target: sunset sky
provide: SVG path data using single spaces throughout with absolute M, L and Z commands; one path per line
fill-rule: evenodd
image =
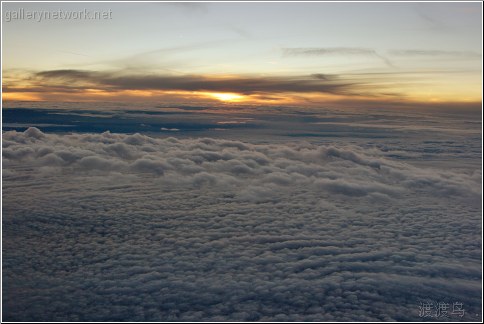
M 3 100 L 62 101 L 112 101 L 217 102 L 248 104 L 312 104 L 328 103 L 354 104 L 402 103 L 474 105 L 480 107 L 482 82 L 481 3 L 115 3 L 3 3 Z M 26 11 L 98 11 L 111 12 L 111 19 L 91 20 L 46 19 L 42 21 L 14 19 L 13 12 L 22 9 Z M 7 12 L 13 18 L 6 21 Z

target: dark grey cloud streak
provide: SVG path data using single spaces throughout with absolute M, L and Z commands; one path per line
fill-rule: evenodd
M 336 55 L 350 55 L 369 56 L 373 56 L 378 58 L 383 61 L 386 65 L 390 67 L 394 67 L 393 63 L 389 59 L 382 55 L 378 53 L 374 50 L 369 48 L 351 47 L 334 47 L 330 48 L 320 47 L 316 47 L 312 48 L 283 48 L 283 52 L 284 56 L 313 56 Z
M 55 81 L 97 84 L 107 90 L 174 90 L 197 91 L 232 92 L 247 94 L 252 94 L 264 92 L 276 93 L 289 92 L 312 92 L 342 94 L 348 94 L 358 86 L 354 83 L 341 81 L 334 77 L 330 78 L 327 76 L 322 79 L 320 74 L 305 76 L 259 77 L 258 76 L 218 78 L 195 75 L 184 75 L 180 76 L 166 75 L 126 75 L 119 72 L 103 72 L 84 70 L 52 70 L 35 73 L 35 76 L 44 81 L 57 82 Z

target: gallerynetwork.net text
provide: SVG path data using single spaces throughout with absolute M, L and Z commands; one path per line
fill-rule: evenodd
M 87 9 L 75 11 L 57 10 L 33 10 L 31 11 L 21 8 L 16 10 L 8 10 L 4 11 L 4 16 L 5 22 L 10 22 L 14 20 L 33 20 L 39 22 L 46 20 L 108 20 L 112 19 L 112 9 L 102 11 L 88 10 Z

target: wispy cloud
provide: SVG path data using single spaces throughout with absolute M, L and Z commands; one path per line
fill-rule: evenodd
M 285 55 L 317 55 L 317 56 L 322 55 L 372 55 L 376 52 L 374 50 L 366 48 L 339 47 L 333 48 L 282 48 Z
M 79 56 L 90 57 L 92 56 L 80 53 L 72 52 L 73 51 L 58 50 L 58 52 L 68 54 Z
M 464 58 L 469 58 L 480 59 L 482 55 L 480 53 L 469 51 L 456 51 L 436 50 L 414 49 L 407 50 L 395 50 L 389 51 L 389 54 L 396 56 L 422 56 L 441 57 Z
M 159 3 L 162 5 L 168 5 L 180 8 L 180 9 L 190 13 L 197 12 L 207 13 L 208 9 L 207 3 L 193 2 L 169 2 L 165 3 Z
M 378 58 L 383 61 L 386 65 L 390 67 L 394 67 L 393 63 L 384 56 L 378 53 L 373 49 L 369 48 L 353 47 L 316 47 L 312 48 L 282 48 L 284 56 L 314 56 L 337 55 L 350 55 L 369 56 L 373 56 Z

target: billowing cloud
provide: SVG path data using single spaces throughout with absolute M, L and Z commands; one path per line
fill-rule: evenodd
M 156 138 L 138 134 L 46 134 L 34 127 L 22 132 L 11 131 L 3 133 L 3 314 L 5 320 L 150 321 L 254 321 L 323 321 L 418 320 L 421 301 L 463 303 L 466 320 L 480 320 L 481 300 L 481 247 L 480 243 L 481 169 L 441 169 L 438 165 L 416 166 L 390 156 L 387 151 L 358 145 L 314 144 L 306 142 L 260 143 L 208 138 Z

